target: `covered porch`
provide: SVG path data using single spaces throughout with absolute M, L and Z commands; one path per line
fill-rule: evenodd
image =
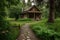
M 30 18 L 34 20 L 40 20 L 41 18 L 41 13 L 39 9 L 34 5 L 28 9 L 23 11 L 23 13 L 22 13 L 24 18 Z

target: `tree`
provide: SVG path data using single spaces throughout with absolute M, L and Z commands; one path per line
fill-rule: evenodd
M 6 14 L 5 9 L 5 7 L 8 7 L 9 9 L 10 5 L 18 5 L 16 4 L 20 1 L 18 0 L 0 0 L 0 40 L 8 40 L 8 38 L 7 33 L 9 29 L 9 21 L 8 23 L 5 19 Z
M 56 18 L 59 17 L 60 17 L 60 0 L 56 0 L 56 6 L 55 4 L 56 10 L 56 15 L 55 13 Z
M 5 17 L 0 16 L 0 40 L 7 40 L 8 39 L 7 34 L 10 29 L 9 30 L 10 25 L 9 22 L 8 22 L 3 18 Z
M 20 8 L 15 7 L 11 7 L 10 10 L 9 17 L 11 18 L 15 18 L 16 21 L 18 19 L 20 14 L 22 11 L 22 9 Z
M 17 5 L 18 2 L 19 4 L 19 0 L 0 0 L 0 14 L 1 16 L 5 16 L 6 15 L 5 11 L 5 7 L 10 7 L 10 5 Z
M 49 17 L 48 22 L 54 22 L 55 14 L 55 0 L 49 0 L 50 4 L 50 8 Z
M 38 6 L 42 4 L 41 3 L 44 1 L 42 0 L 36 0 Z

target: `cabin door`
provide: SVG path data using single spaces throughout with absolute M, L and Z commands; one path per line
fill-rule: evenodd
M 40 14 L 36 13 L 36 20 L 39 20 L 40 18 Z
M 33 13 L 29 13 L 29 18 L 34 18 L 34 14 Z

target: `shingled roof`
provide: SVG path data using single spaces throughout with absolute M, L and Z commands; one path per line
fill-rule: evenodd
M 37 10 L 37 11 L 41 11 L 37 8 L 38 7 L 34 5 L 30 7 L 23 11 L 30 11 L 34 8 L 38 9 Z
M 41 13 L 39 9 L 38 10 L 37 6 L 34 5 L 30 7 L 23 11 L 22 14 L 27 13 Z M 37 9 L 33 11 L 34 8 Z

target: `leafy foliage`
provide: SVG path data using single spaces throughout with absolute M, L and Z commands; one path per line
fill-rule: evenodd
M 55 32 L 52 30 L 50 30 L 44 27 L 39 27 L 41 26 L 37 27 L 39 26 L 34 26 L 34 28 L 33 29 L 37 36 L 41 38 L 43 40 L 48 40 L 55 39 L 50 37 L 54 36 L 53 37 L 57 35 L 56 32 Z
M 9 7 L 8 8 L 12 5 L 17 5 L 18 2 L 19 4 L 19 0 L 0 0 L 0 40 L 9 40 L 9 38 L 10 34 L 8 34 L 11 29 L 9 28 L 10 26 L 9 22 L 5 20 L 6 12 L 5 11 L 5 7 Z M 10 38 L 10 40 L 11 40 L 11 39 Z
M 40 4 L 44 1 L 42 0 L 36 0 L 37 4 L 40 5 L 42 5 Z
M 7 35 L 6 33 L 8 33 L 10 25 L 9 22 L 8 22 L 5 20 L 4 19 L 1 15 L 0 18 L 0 39 L 2 40 L 7 40 L 6 34 Z M 5 39 L 3 39 L 3 38 L 4 38 Z
M 19 21 L 31 21 L 33 20 L 29 18 L 21 19 L 20 17 Z
M 37 24 L 34 24 L 31 27 L 35 34 L 36 34 L 39 38 L 43 40 L 59 40 L 60 39 L 60 35 L 59 35 L 60 34 L 60 27 L 59 26 L 60 26 L 60 23 L 59 23 L 60 21 L 57 18 L 54 24 L 53 24 L 50 23 L 48 24 L 46 23 L 46 20 L 43 21 L 41 21 L 38 23 Z M 58 21 L 59 21 L 59 22 Z M 58 26 L 58 27 L 57 27 Z
M 56 17 L 60 17 L 60 0 L 56 0 L 56 6 L 55 4 L 56 12 Z
M 11 18 L 15 18 L 16 21 L 18 19 L 20 14 L 22 11 L 22 9 L 20 8 L 15 7 L 11 7 L 10 10 L 9 17 Z

